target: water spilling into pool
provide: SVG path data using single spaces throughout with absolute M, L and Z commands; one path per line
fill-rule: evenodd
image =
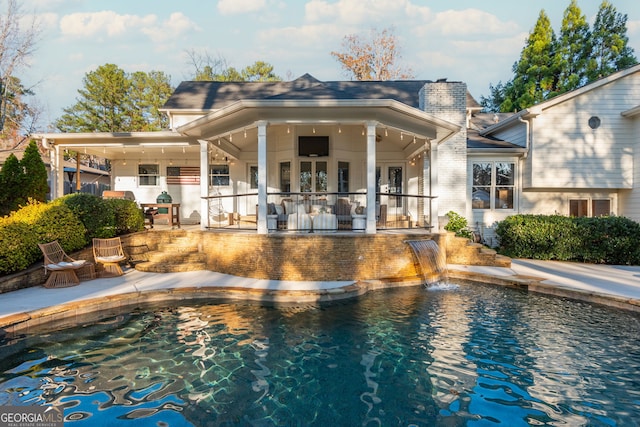
M 165 307 L 150 307 L 88 326 L 14 339 L 0 345 L 0 405 L 55 405 L 64 408 L 66 425 L 235 426 L 274 426 L 279 425 L 332 426 L 592 425 L 597 426 L 634 425 L 640 417 L 640 315 L 490 286 L 448 283 L 431 287 L 415 287 L 373 292 L 360 298 L 324 306 L 265 307 L 256 304 L 223 302 Z

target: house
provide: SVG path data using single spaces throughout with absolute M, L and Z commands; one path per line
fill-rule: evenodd
M 63 160 L 62 169 L 61 182 L 63 186 L 63 192 L 58 194 L 67 194 L 80 191 L 81 192 L 99 195 L 105 190 L 109 189 L 110 183 L 110 174 L 104 167 L 96 162 L 92 161 L 88 163 L 80 163 L 80 189 L 78 189 L 78 161 Z M 24 154 L 24 148 L 20 147 L 10 149 L 0 150 L 0 168 L 3 166 L 7 158 L 13 153 L 20 161 Z M 43 161 L 50 177 L 52 174 L 52 170 L 49 156 L 44 156 Z M 51 178 L 48 183 L 51 187 Z
M 491 245 L 494 241 L 493 225 L 507 216 L 516 213 L 553 214 L 584 216 L 618 215 L 640 222 L 640 65 L 636 65 L 506 117 L 499 117 L 495 122 L 481 123 L 473 130 L 469 130 L 467 177 L 468 201 L 467 218 Z
M 153 203 L 164 190 L 179 207 L 182 223 L 199 223 L 202 229 L 250 224 L 260 234 L 287 231 L 362 231 L 371 235 L 384 228 L 416 228 L 440 231 L 450 210 L 464 215 L 489 243 L 495 243 L 494 223 L 514 213 L 559 213 L 569 215 L 615 214 L 640 219 L 640 190 L 638 186 L 638 118 L 640 111 L 640 66 L 635 66 L 520 112 L 504 116 L 483 114 L 463 82 L 418 80 L 400 81 L 320 81 L 307 74 L 289 82 L 182 82 L 162 109 L 170 119 L 170 129 L 160 132 L 49 134 L 35 135 L 50 152 L 52 165 L 59 165 L 63 150 L 80 150 L 111 159 L 113 190 L 132 191 L 140 203 Z M 54 196 L 61 195 L 61 167 L 53 167 Z

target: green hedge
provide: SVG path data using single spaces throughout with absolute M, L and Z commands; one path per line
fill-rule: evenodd
M 132 200 L 104 200 L 96 196 L 78 193 L 61 198 L 49 203 L 43 203 L 32 201 L 6 217 L 0 218 L 0 274 L 8 274 L 25 269 L 43 257 L 37 244 L 58 240 L 65 251 L 69 253 L 87 246 L 93 237 L 108 237 L 140 231 L 144 229 L 144 217 L 142 211 Z
M 3 218 L 0 224 L 0 273 L 6 274 L 22 270 L 42 258 L 42 254 L 37 244 L 58 240 L 65 251 L 70 252 L 84 247 L 86 230 L 82 224 L 69 208 L 63 205 L 30 201 L 27 205 L 14 212 L 8 217 Z
M 640 241 L 640 224 L 623 217 L 613 217 L 579 218 L 556 215 L 513 215 L 497 224 L 496 233 L 500 241 L 499 252 L 510 257 L 550 260 L 575 261 L 594 263 L 633 265 L 640 264 L 640 245 L 634 242 Z

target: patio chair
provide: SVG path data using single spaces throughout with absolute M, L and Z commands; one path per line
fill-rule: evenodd
M 39 244 L 38 245 L 44 256 L 44 262 L 45 274 L 50 273 L 44 285 L 47 288 L 59 288 L 79 285 L 80 278 L 85 279 L 91 279 L 95 278 L 95 272 L 93 264 L 89 263 L 85 260 L 76 260 L 67 255 L 57 240 L 49 243 Z
M 96 263 L 102 264 L 105 272 L 108 275 L 119 276 L 123 275 L 123 272 L 119 264 L 119 263 L 127 260 L 119 237 L 113 238 L 93 238 L 93 252 Z

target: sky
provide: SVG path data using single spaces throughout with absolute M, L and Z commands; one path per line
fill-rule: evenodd
M 344 80 L 349 78 L 331 52 L 344 52 L 344 36 L 355 34 L 367 39 L 374 30 L 391 29 L 399 41 L 401 66 L 412 70 L 416 79 L 462 81 L 477 100 L 489 94 L 489 85 L 508 81 L 512 76 L 512 66 L 518 59 L 527 37 L 534 26 L 541 10 L 546 11 L 555 32 L 559 32 L 563 14 L 570 0 L 309 0 L 18 0 L 24 15 L 35 15 L 42 33 L 27 67 L 18 74 L 26 87 L 31 87 L 42 113 L 39 130 L 52 130 L 46 127 L 63 114 L 63 109 L 76 104 L 84 75 L 109 62 L 129 73 L 140 71 L 162 71 L 170 76 L 174 86 L 192 77 L 195 70 L 188 52 L 224 59 L 228 65 L 239 70 L 260 60 L 274 65 L 274 72 L 287 81 L 308 73 L 320 80 Z M 629 44 L 640 58 L 640 8 L 635 0 L 610 0 L 618 11 L 629 16 L 627 23 Z M 578 5 L 591 24 L 594 20 L 601 0 L 578 0 Z M 6 11 L 6 0 L 0 0 L 0 10 Z

